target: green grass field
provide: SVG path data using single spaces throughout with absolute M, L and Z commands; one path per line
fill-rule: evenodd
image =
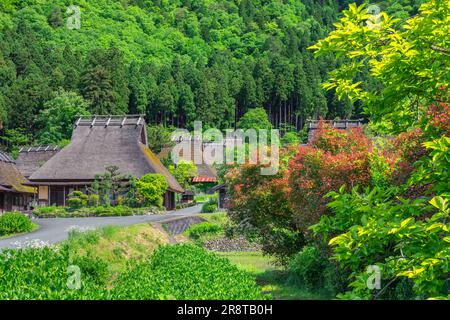
M 226 257 L 240 269 L 254 275 L 258 284 L 261 288 L 263 293 L 271 294 L 275 300 L 297 300 L 324 299 L 326 298 L 316 294 L 303 291 L 294 285 L 289 284 L 289 273 L 281 267 L 274 264 L 274 259 L 264 255 L 260 252 L 218 252 L 217 254 L 222 257 Z

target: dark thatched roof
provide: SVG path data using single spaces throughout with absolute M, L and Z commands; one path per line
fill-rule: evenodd
M 0 191 L 7 192 L 13 192 L 14 190 L 4 187 L 0 185 Z
M 184 191 L 177 181 L 163 165 L 147 146 L 146 128 L 144 118 L 137 116 L 122 116 L 102 117 L 98 116 L 89 118 L 84 117 L 77 120 L 72 136 L 71 142 L 31 175 L 29 179 L 33 185 L 45 182 L 94 181 L 96 174 L 103 174 L 108 166 L 117 166 L 121 174 L 130 175 L 139 178 L 148 173 L 156 173 L 164 175 L 169 185 L 170 190 L 178 192 Z
M 20 149 L 18 157 L 16 160 L 16 165 L 20 172 L 27 178 L 36 171 L 61 149 L 57 146 L 46 145 L 48 146 L 25 147 Z
M 35 193 L 35 189 L 31 187 L 23 185 L 27 181 L 17 168 L 12 158 L 4 152 L 0 151 L 0 183 L 1 191 L 9 191 L 23 193 Z

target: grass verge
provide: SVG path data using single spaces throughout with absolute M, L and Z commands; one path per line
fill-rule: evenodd
M 39 229 L 40 227 L 39 225 L 33 222 L 32 223 L 33 227 L 32 228 L 30 231 L 26 232 L 15 233 L 9 234 L 4 235 L 0 236 L 0 240 L 2 240 L 13 237 L 22 235 L 31 233 Z
M 72 231 L 67 241 L 71 254 L 77 256 L 82 256 L 89 255 L 100 259 L 108 264 L 109 271 L 113 274 L 123 271 L 130 260 L 139 261 L 147 257 L 160 246 L 169 242 L 167 236 L 161 231 L 153 227 L 149 224 L 137 224 L 125 227 L 115 226 L 109 226 L 92 231 L 84 232 Z

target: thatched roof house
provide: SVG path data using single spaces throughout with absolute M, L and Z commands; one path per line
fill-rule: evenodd
M 13 159 L 4 152 L 0 151 L 0 212 L 16 210 L 26 210 L 32 196 L 35 192 L 34 188 L 24 185 L 27 181 L 17 168 Z
M 184 154 L 182 152 L 178 155 L 180 159 L 187 161 L 191 161 L 197 167 L 197 171 L 198 175 L 192 179 L 192 183 L 215 183 L 218 181 L 216 169 L 212 166 L 206 163 L 202 160 L 204 147 L 202 141 L 188 140 L 183 140 L 185 141 L 177 142 L 178 146 L 182 146 L 185 151 L 191 149 L 190 154 Z M 160 159 L 165 158 L 170 156 L 172 151 L 173 147 L 168 147 L 162 149 L 158 156 Z M 198 156 L 198 159 L 194 158 Z M 201 161 L 194 161 L 199 160 Z
M 81 189 L 91 184 L 95 179 L 96 175 L 104 173 L 109 166 L 117 166 L 121 174 L 130 175 L 139 178 L 148 173 L 154 173 L 163 174 L 170 186 L 165 198 L 165 206 L 172 209 L 174 205 L 174 193 L 184 191 L 177 181 L 163 165 L 148 147 L 145 120 L 140 116 L 91 116 L 80 118 L 76 121 L 70 144 L 60 151 L 29 177 L 31 184 L 39 187 L 39 199 L 40 203 L 64 205 L 68 194 L 74 190 Z
M 23 175 L 24 177 L 28 178 L 51 158 L 60 151 L 59 146 L 47 145 L 45 146 L 24 147 L 19 150 L 19 154 L 16 160 L 16 165 L 19 170 Z

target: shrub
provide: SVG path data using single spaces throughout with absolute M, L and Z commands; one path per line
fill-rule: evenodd
M 110 276 L 108 269 L 108 264 L 104 261 L 98 257 L 94 257 L 90 253 L 81 256 L 77 256 L 72 260 L 72 264 L 79 267 L 83 275 L 88 277 L 98 285 L 106 285 L 107 282 Z
M 68 272 L 68 268 L 71 264 L 69 258 L 68 250 L 64 247 L 58 249 L 54 248 L 45 247 L 43 248 L 12 250 L 1 250 L 0 255 L 0 299 L 19 299 L 23 300 L 46 299 L 100 299 L 105 298 L 106 292 L 102 287 L 96 285 L 96 283 L 89 274 L 81 272 L 81 288 L 78 290 L 69 289 L 67 285 L 69 277 L 75 274 Z
M 126 206 L 118 205 L 117 206 L 111 207 L 97 207 L 96 214 L 96 215 L 101 216 L 130 216 L 137 213 L 141 212 L 141 210 L 137 208 L 131 208 Z
M 68 200 L 67 198 L 67 203 L 70 208 L 75 209 L 82 208 L 83 206 L 83 201 L 79 198 L 69 198 Z
M 66 216 L 67 212 L 65 207 L 55 206 L 39 206 L 33 210 L 33 214 L 40 218 L 58 217 L 62 217 Z
M 250 241 L 259 240 L 263 245 L 263 251 L 268 254 L 275 255 L 280 261 L 285 262 L 290 255 L 299 251 L 303 245 L 303 236 L 297 225 L 293 209 L 288 197 L 289 191 L 286 164 L 287 160 L 281 162 L 280 171 L 275 175 L 260 175 L 261 165 L 244 165 L 239 168 L 232 168 L 226 175 L 226 182 L 228 187 L 229 201 L 228 214 L 233 225 L 233 232 L 245 235 Z M 283 149 L 280 154 L 281 158 L 289 158 L 290 154 L 289 150 Z
M 264 298 L 251 275 L 241 271 L 227 260 L 196 246 L 182 245 L 160 247 L 152 256 L 137 265 L 130 263 L 126 271 L 120 274 L 116 280 L 112 282 L 113 289 L 107 289 L 107 285 L 111 275 L 107 270 L 107 266 L 105 262 L 88 254 L 80 256 L 70 257 L 71 240 L 59 247 L 47 247 L 30 249 L 10 250 L 1 250 L 0 255 L 0 299 L 20 299 L 24 300 L 45 299 L 170 299 L 260 299 Z M 66 285 L 77 277 L 76 268 L 68 270 L 68 266 L 79 267 L 81 288 L 75 290 L 70 288 Z M 82 237 L 83 241 L 89 243 L 97 241 L 99 232 L 93 232 L 91 237 Z
M 306 246 L 297 254 L 293 256 L 289 264 L 289 270 L 291 274 L 289 280 L 292 283 L 304 290 L 311 292 L 324 294 L 331 297 L 335 296 L 339 285 L 337 269 L 319 249 L 313 246 Z
M 394 139 L 392 149 L 388 151 L 395 157 L 395 170 L 393 176 L 393 183 L 396 185 L 400 185 L 406 182 L 413 171 L 415 163 L 426 154 L 426 148 L 422 145 L 425 141 L 425 137 L 421 129 L 416 128 L 407 132 L 402 133 Z
M 149 212 L 155 213 L 160 211 L 159 208 L 151 207 L 137 208 L 133 208 L 126 206 L 118 205 L 116 206 L 106 206 L 84 207 L 76 209 L 72 208 L 60 207 L 50 206 L 52 207 L 39 207 L 34 210 L 34 214 L 39 217 L 43 218 L 64 217 L 80 217 L 103 216 L 120 216 L 141 215 L 145 214 Z
M 285 133 L 281 140 L 281 141 L 283 145 L 287 145 L 291 144 L 293 145 L 297 145 L 300 143 L 300 139 L 297 133 L 295 132 L 288 132 L 286 133 Z
M 94 207 L 99 205 L 100 201 L 100 196 L 97 194 L 89 194 L 87 200 L 87 204 L 90 206 L 94 206 Z
M 393 183 L 394 166 L 395 168 L 396 156 L 391 152 L 389 152 L 389 148 L 391 148 L 390 140 L 379 138 L 378 142 L 383 145 L 374 147 L 373 151 L 369 155 L 371 182 L 371 186 L 384 187 L 388 186 Z
M 68 195 L 67 203 L 70 208 L 75 209 L 86 207 L 88 202 L 88 196 L 83 193 L 84 192 L 78 191 L 74 191 Z
M 300 146 L 296 155 L 289 163 L 289 174 L 290 200 L 297 213 L 297 222 L 302 230 L 306 230 L 310 226 L 318 221 L 321 215 L 325 214 L 327 200 L 324 196 L 331 191 L 337 191 L 341 186 L 345 185 L 350 188 L 356 185 L 367 185 L 371 182 L 369 153 L 371 148 L 369 140 L 364 136 L 360 127 L 349 130 L 337 130 L 321 122 L 313 140 L 310 146 Z
M 341 130 L 333 128 L 330 124 L 328 124 L 321 120 L 319 123 L 318 127 L 314 133 L 314 136 L 310 144 L 312 146 L 316 148 L 330 153 L 333 155 L 337 155 L 342 153 L 347 154 L 365 152 L 369 151 L 370 144 L 369 140 L 365 136 L 362 128 L 353 128 L 349 130 Z
M 133 186 L 138 194 L 142 199 L 142 204 L 148 206 L 156 206 L 161 208 L 163 204 L 163 198 L 164 194 L 168 188 L 168 184 L 164 176 L 160 174 L 147 174 L 138 179 L 133 182 Z
M 260 299 L 264 298 L 256 284 L 255 279 L 247 273 L 240 271 L 226 259 L 218 257 L 213 253 L 207 251 L 197 246 L 187 245 L 161 246 L 151 257 L 148 261 L 140 263 L 128 271 L 120 275 L 114 283 L 114 287 L 111 292 L 114 299 L 222 299 L 234 300 L 239 299 Z
M 206 202 L 202 205 L 202 209 L 201 212 L 204 213 L 212 213 L 218 210 L 218 204 L 216 199 L 211 199 L 207 202 Z
M 28 232 L 32 230 L 34 226 L 32 222 L 28 217 L 23 214 L 19 212 L 8 212 L 0 216 L 0 236 L 5 235 L 19 233 Z
M 396 291 L 395 287 L 399 280 L 408 278 L 411 282 L 415 298 L 447 297 L 446 281 L 448 277 L 450 249 L 448 244 L 450 224 L 448 220 L 450 209 L 450 201 L 443 197 L 438 196 L 431 199 L 428 206 L 424 198 L 412 200 L 402 199 L 397 196 L 397 187 L 387 190 L 367 188 L 362 194 L 354 189 L 350 195 L 343 192 L 330 194 L 334 199 L 329 204 L 336 216 L 323 216 L 321 221 L 312 229 L 328 240 L 333 249 L 334 257 L 342 268 L 349 271 L 351 283 L 348 291 L 340 298 L 361 299 L 388 298 L 382 294 L 388 289 Z M 382 283 L 386 284 L 384 291 L 372 291 L 367 288 L 366 281 L 368 277 L 367 269 L 368 265 L 377 265 L 382 271 Z M 399 290 L 405 292 L 409 289 L 404 286 Z
M 305 243 L 305 237 L 310 235 L 308 228 L 319 220 L 322 215 L 328 211 L 326 205 L 328 201 L 324 196 L 331 191 L 338 191 L 344 184 L 349 188 L 355 185 L 368 185 L 372 182 L 370 156 L 371 144 L 360 128 L 356 128 L 348 130 L 337 130 L 321 121 L 312 141 L 309 145 L 296 147 L 292 146 L 282 149 L 280 153 L 280 169 L 276 175 L 264 176 L 260 174 L 260 165 L 245 165 L 230 170 L 226 176 L 230 198 L 229 207 L 229 214 L 235 225 L 237 230 L 242 230 L 247 237 L 258 237 L 259 242 L 263 245 L 264 252 L 275 255 L 281 263 L 286 263 L 290 256 L 298 252 Z
M 61 208 L 62 207 L 52 206 L 40 206 L 36 208 L 35 207 L 34 213 L 49 214 L 54 212 Z
M 177 163 L 176 167 L 171 166 L 170 168 L 172 173 L 176 179 L 184 189 L 188 189 L 190 183 L 192 179 L 198 175 L 198 170 L 197 168 L 192 161 L 181 160 Z

